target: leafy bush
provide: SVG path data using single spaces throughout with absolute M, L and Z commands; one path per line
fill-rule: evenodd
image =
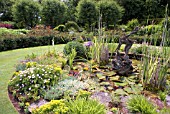
M 73 42 L 68 42 L 65 46 L 63 51 L 65 55 L 69 55 L 72 51 L 73 47 L 76 51 L 77 52 L 77 56 L 75 57 L 82 58 L 80 57 L 85 58 L 86 58 L 86 50 L 84 46 L 82 46 L 84 45 L 76 41 L 71 41 Z
M 59 25 L 53 29 L 56 30 L 57 30 L 61 32 L 64 32 L 65 28 L 65 25 Z
M 145 27 L 147 35 L 148 34 L 149 35 L 157 33 L 159 31 L 161 31 L 161 26 L 159 25 L 149 25 Z
M 69 31 L 69 29 L 73 28 L 74 29 L 78 32 L 80 28 L 79 27 L 76 22 L 70 21 L 68 21 L 65 25 L 65 31 Z
M 131 31 L 132 30 L 137 26 L 139 26 L 139 23 L 137 19 L 134 19 L 130 20 L 127 24 L 127 29 Z
M 66 103 L 69 109 L 69 114 L 104 114 L 106 113 L 106 109 L 104 105 L 99 103 L 98 101 L 91 99 L 82 98 L 78 98 L 75 100 L 70 100 L 70 101 Z
M 45 92 L 45 99 L 50 99 L 48 100 L 54 99 L 58 99 L 64 96 L 65 94 L 71 96 L 76 96 L 76 95 L 80 89 L 85 89 L 86 85 L 85 87 L 86 84 L 83 82 L 79 81 L 75 79 L 71 79 L 73 78 L 69 79 L 66 79 L 60 82 L 56 85 L 51 87 L 50 89 Z
M 130 51 L 131 53 L 136 54 L 143 54 L 144 48 L 148 49 L 149 49 L 149 47 L 144 45 L 137 45 L 139 46 L 132 47 Z M 144 46 L 145 46 L 146 47 L 144 47 Z
M 57 83 L 60 76 L 62 72 L 61 68 L 55 67 L 48 65 L 47 66 L 41 65 L 36 65 L 36 67 L 32 67 L 27 69 L 23 71 L 15 72 L 13 75 L 13 76 L 8 85 L 9 87 L 9 91 L 13 93 L 16 98 L 17 96 L 18 100 L 20 97 L 24 97 L 26 100 L 33 99 L 35 100 L 34 97 L 42 95 L 44 90 Z M 27 66 L 28 67 L 32 66 L 28 64 L 32 64 L 30 63 L 27 64 Z
M 133 96 L 132 96 L 128 99 L 127 104 L 127 108 L 134 113 L 138 113 L 138 112 L 142 114 L 156 114 L 156 110 L 155 106 L 148 101 L 144 96 L 140 95 L 135 95 Z
M 67 106 L 66 105 L 63 100 L 51 100 L 50 102 L 46 104 L 41 106 L 38 108 L 34 110 L 33 110 L 32 114 L 67 114 L 68 110 L 69 110 Z

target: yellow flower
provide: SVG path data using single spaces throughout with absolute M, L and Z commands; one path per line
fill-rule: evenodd
M 88 67 L 84 67 L 83 69 L 84 71 L 88 71 L 89 68 Z
M 25 105 L 28 106 L 31 104 L 28 102 L 26 102 Z

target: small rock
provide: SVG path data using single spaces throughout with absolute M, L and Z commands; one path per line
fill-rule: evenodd
M 166 104 L 169 108 L 170 106 L 170 96 L 168 94 L 166 97 Z
M 39 102 L 35 102 L 31 104 L 30 105 L 28 108 L 29 112 L 32 112 L 32 110 L 41 106 L 49 102 L 45 101 L 47 100 L 42 99 L 42 100 L 37 101 Z
M 96 92 L 90 97 L 93 99 L 97 99 L 98 100 L 103 104 L 108 107 L 110 102 L 112 102 L 112 99 L 110 95 L 108 94 L 110 93 L 104 92 Z
M 113 112 L 109 111 L 105 114 L 115 114 Z

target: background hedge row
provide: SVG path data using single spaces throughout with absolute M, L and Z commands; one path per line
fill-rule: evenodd
M 14 38 L 10 38 L 0 39 L 0 51 L 4 51 L 9 50 L 21 48 L 33 47 L 38 46 L 50 45 L 52 44 L 52 40 L 54 37 L 54 43 L 57 44 L 64 44 L 72 40 L 71 39 L 71 38 L 66 37 L 64 38 L 65 37 L 49 36 L 43 36 L 41 37 L 26 37 Z

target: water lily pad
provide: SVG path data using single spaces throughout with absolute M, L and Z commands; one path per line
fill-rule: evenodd
M 127 93 L 132 94 L 135 92 L 131 89 L 133 88 L 127 87 L 124 88 L 124 89 Z
M 107 85 L 111 85 L 110 84 L 109 82 L 101 82 L 100 85 L 105 85 L 103 86 Z
M 95 75 L 101 80 L 105 80 L 107 78 L 104 76 L 102 75 L 104 74 L 98 73 Z
M 111 77 L 111 76 L 115 76 L 116 74 L 116 72 L 112 71 L 105 73 L 104 75 Z
M 113 93 L 120 95 L 128 95 L 128 93 L 127 93 L 122 89 L 115 89 L 117 90 Z
M 126 82 L 115 82 L 115 86 L 125 86 L 129 84 Z
M 120 82 L 119 78 L 121 77 L 117 76 L 112 76 L 114 77 L 110 77 L 111 82 L 112 81 L 116 81 Z

